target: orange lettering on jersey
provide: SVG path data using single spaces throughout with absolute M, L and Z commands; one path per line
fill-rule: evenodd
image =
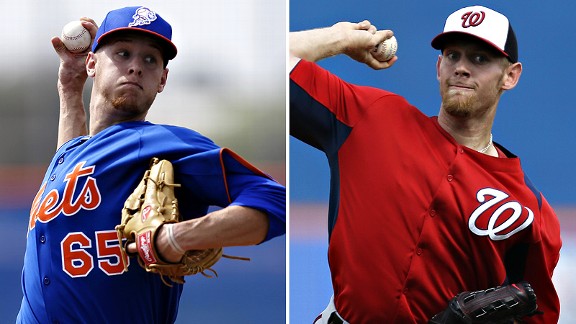
M 34 199 L 32 205 L 30 212 L 30 215 L 29 230 L 33 228 L 35 225 L 37 212 L 40 205 L 40 198 L 44 192 L 44 191 L 46 187 L 46 183 L 44 183 L 39 190 Z
M 54 218 L 59 214 L 61 207 L 58 203 L 59 198 L 59 194 L 57 190 L 52 190 L 48 192 L 42 201 L 38 212 L 37 217 L 40 221 L 44 222 L 48 222 Z
M 93 174 L 95 166 L 93 166 L 83 169 L 84 162 L 77 164 L 72 172 L 67 175 L 65 180 L 67 184 L 65 188 L 62 203 L 62 209 L 64 214 L 69 216 L 74 214 L 84 207 L 89 210 L 92 209 L 98 205 L 100 201 L 100 196 L 94 179 L 89 177 L 86 182 L 82 191 L 75 201 L 73 201 L 73 194 L 76 190 L 76 186 L 79 178 Z M 93 194 L 95 190 L 96 194 Z
M 101 203 L 101 196 L 95 179 L 89 176 L 96 170 L 94 166 L 84 168 L 85 161 L 78 163 L 71 172 L 66 175 L 62 199 L 60 199 L 60 195 L 58 191 L 54 189 L 47 193 L 42 200 L 40 200 L 46 188 L 47 184 L 43 184 L 33 201 L 30 216 L 29 230 L 33 229 L 37 220 L 45 223 L 50 221 L 57 217 L 61 212 L 67 216 L 72 216 L 82 209 L 89 210 L 95 209 Z M 77 197 L 73 196 L 79 183 L 82 178 L 86 178 L 82 188 Z

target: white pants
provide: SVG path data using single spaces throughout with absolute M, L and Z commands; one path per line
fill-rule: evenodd
M 330 299 L 330 301 L 327 307 L 326 308 L 316 320 L 313 324 L 328 324 L 328 320 L 333 313 L 334 313 L 342 320 L 343 324 L 350 324 L 346 321 L 337 313 L 334 302 L 334 296 L 332 295 Z

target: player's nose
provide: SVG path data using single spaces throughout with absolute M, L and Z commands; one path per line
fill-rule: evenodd
M 128 73 L 131 74 L 135 74 L 139 76 L 142 75 L 143 70 L 142 65 L 143 64 L 137 61 L 139 60 L 133 59 L 132 59 L 128 67 Z
M 455 65 L 454 70 L 454 74 L 458 76 L 470 76 L 470 70 L 468 66 L 468 61 L 464 59 L 460 59 Z

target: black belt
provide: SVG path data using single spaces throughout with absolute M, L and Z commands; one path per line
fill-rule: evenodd
M 330 316 L 327 323 L 330 324 L 342 324 L 344 323 L 342 319 L 338 316 L 336 312 L 333 312 Z

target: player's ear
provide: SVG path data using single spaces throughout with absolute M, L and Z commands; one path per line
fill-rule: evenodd
M 505 69 L 503 78 L 504 78 L 502 86 L 503 91 L 504 90 L 509 90 L 515 87 L 519 81 L 522 71 L 522 64 L 519 62 L 512 64 Z
M 86 69 L 88 76 L 93 78 L 95 75 L 96 56 L 93 52 L 89 52 L 86 59 L 85 66 L 86 64 Z
M 162 74 L 162 75 L 159 86 L 158 87 L 158 91 L 156 92 L 160 93 L 162 92 L 166 84 L 167 80 L 167 78 L 169 70 L 168 68 L 165 68 Z
M 440 66 L 442 59 L 442 55 L 439 55 L 437 61 L 436 67 L 437 75 L 437 80 L 440 81 Z

